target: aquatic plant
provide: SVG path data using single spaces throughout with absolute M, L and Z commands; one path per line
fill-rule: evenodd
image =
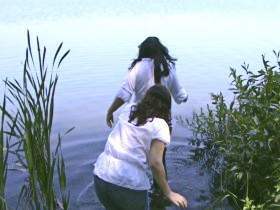
M 29 31 L 27 31 L 27 38 L 28 46 L 26 50 L 25 60 L 23 70 L 23 80 L 22 84 L 17 80 L 6 80 L 5 83 L 7 88 L 8 94 L 7 98 L 12 106 L 11 111 L 6 110 L 2 108 L 7 118 L 8 132 L 11 137 L 9 152 L 17 157 L 17 161 L 27 172 L 28 176 L 22 188 L 19 199 L 18 206 L 28 209 L 35 209 L 54 210 L 59 206 L 64 209 L 68 209 L 69 201 L 69 192 L 67 188 L 64 159 L 61 150 L 61 134 L 58 135 L 56 147 L 52 149 L 51 144 L 54 107 L 54 99 L 58 78 L 57 71 L 60 67 L 61 63 L 71 50 L 69 50 L 58 59 L 62 46 L 62 42 L 58 47 L 52 61 L 52 66 L 50 70 L 46 63 L 46 47 L 41 48 L 38 36 L 37 39 L 37 54 L 38 58 L 36 63 L 33 55 Z M 59 185 L 58 190 L 55 190 L 54 181 L 57 176 Z
M 280 53 L 274 52 L 277 59 L 277 65 L 273 66 L 262 55 L 263 67 L 255 73 L 249 70 L 249 65 L 244 64 L 242 67 L 244 74 L 238 74 L 236 70 L 232 68 L 230 70 L 230 75 L 233 80 L 231 90 L 234 97 L 231 103 L 227 104 L 222 93 L 216 94 L 212 94 L 212 105 L 208 105 L 206 109 L 201 109 L 199 113 L 194 113 L 192 119 L 184 121 L 191 129 L 193 133 L 192 145 L 197 146 L 194 150 L 193 158 L 201 163 L 203 167 L 212 172 L 213 178 L 213 189 L 217 197 L 216 201 L 222 201 L 227 198 L 237 209 L 280 209 L 280 108 Z
M 7 172 L 7 167 L 8 155 L 7 148 L 9 148 L 8 141 L 6 141 L 4 130 L 5 115 L 6 105 L 6 98 L 4 95 L 3 103 L 0 107 L 1 113 L 0 133 L 0 209 L 3 210 L 7 209 L 5 198 L 5 191 Z

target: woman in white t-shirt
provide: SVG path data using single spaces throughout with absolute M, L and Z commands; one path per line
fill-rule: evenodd
M 170 135 L 169 128 L 167 123 L 170 119 L 171 97 L 168 90 L 163 85 L 155 85 L 149 89 L 144 97 L 138 104 L 130 106 L 119 116 L 119 120 L 113 129 L 109 136 L 104 150 L 95 163 L 94 176 L 96 192 L 100 201 L 104 205 L 107 210 L 149 210 L 148 191 L 150 188 L 149 173 L 151 168 L 154 178 L 167 198 L 174 204 L 183 208 L 187 206 L 187 202 L 185 198 L 179 194 L 172 191 L 167 182 L 163 165 L 162 158 L 164 149 L 170 142 Z

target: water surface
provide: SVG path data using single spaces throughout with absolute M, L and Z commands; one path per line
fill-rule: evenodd
M 163 0 L 150 1 L 146 0 L 119 0 L 97 1 L 87 0 L 83 1 L 73 0 L 50 1 L 44 0 L 38 1 L 32 0 L 22 1 L 18 0 L 10 1 L 1 0 L 0 15 L 0 79 L 11 78 L 21 79 L 26 43 L 26 29 L 30 30 L 34 47 L 36 34 L 47 47 L 47 51 L 52 57 L 59 42 L 64 41 L 64 50 L 72 49 L 59 72 L 60 76 L 56 99 L 54 132 L 62 132 L 73 126 L 77 128 L 64 140 L 64 146 L 72 148 L 87 142 L 104 141 L 109 130 L 105 124 L 105 113 L 121 83 L 133 58 L 137 55 L 138 45 L 148 36 L 158 36 L 169 49 L 171 54 L 178 59 L 177 66 L 177 73 L 180 81 L 189 94 L 189 100 L 187 104 L 173 106 L 173 113 L 188 116 L 196 109 L 209 103 L 209 93 L 223 91 L 229 101 L 231 97 L 228 91 L 230 81 L 228 77 L 230 66 L 238 68 L 245 61 L 250 64 L 251 70 L 258 70 L 261 66 L 261 54 L 265 54 L 269 58 L 273 58 L 272 49 L 280 50 L 280 29 L 279 24 L 280 4 L 279 0 L 249 0 L 245 1 L 207 0 L 202 1 L 193 0 L 187 1 L 175 0 L 171 1 Z M 175 127 L 174 136 L 183 136 L 187 135 L 187 130 Z M 78 157 L 69 156 L 68 160 L 69 164 L 79 164 L 73 160 Z M 92 158 L 80 164 L 90 170 L 89 166 Z M 0 90 L 1 98 L 4 91 L 4 86 L 2 82 Z

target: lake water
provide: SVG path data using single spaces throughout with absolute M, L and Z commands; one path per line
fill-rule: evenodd
M 131 60 L 137 55 L 137 46 L 148 36 L 153 35 L 158 36 L 169 49 L 171 54 L 177 58 L 177 73 L 182 84 L 189 94 L 189 102 L 181 106 L 174 106 L 174 114 L 190 115 L 194 109 L 209 103 L 209 92 L 227 91 L 230 81 L 228 77 L 230 66 L 238 68 L 245 61 L 257 69 L 261 66 L 261 53 L 273 58 L 272 49 L 280 50 L 280 20 L 278 14 L 280 14 L 280 2 L 276 0 L 222 1 L 224 0 L 184 1 L 177 0 L 171 1 L 121 0 L 99 1 L 86 0 L 82 1 L 75 0 L 49 1 L 26 1 L 14 0 L 13 2 L 1 0 L 0 15 L 0 79 L 17 77 L 21 75 L 26 43 L 26 29 L 30 30 L 34 45 L 37 34 L 45 46 L 52 57 L 56 47 L 63 40 L 65 49 L 71 49 L 71 53 L 64 62 L 59 73 L 60 77 L 56 99 L 56 116 L 55 131 L 62 131 L 73 126 L 77 126 L 73 133 L 91 135 L 102 132 L 107 129 L 104 118 L 106 110 L 110 104 L 126 73 Z M 2 96 L 3 86 L 2 82 L 0 92 Z
M 228 91 L 230 80 L 228 76 L 230 66 L 238 68 L 245 61 L 250 64 L 252 70 L 258 70 L 261 66 L 261 55 L 265 54 L 269 58 L 273 58 L 272 50 L 280 50 L 280 2 L 276 0 L 238 0 L 234 1 L 218 0 L 190 0 L 186 1 L 178 0 L 156 0 L 152 1 L 144 0 L 110 0 L 106 1 L 88 0 L 35 1 L 29 0 L 24 1 L 16 0 L 10 1 L 0 0 L 0 79 L 11 78 L 20 78 L 25 55 L 26 39 L 26 30 L 29 28 L 34 46 L 37 34 L 52 57 L 59 42 L 64 41 L 64 50 L 71 49 L 70 53 L 62 65 L 56 98 L 54 132 L 62 132 L 73 126 L 77 127 L 70 135 L 72 140 L 64 144 L 78 144 L 89 139 L 97 140 L 104 139 L 109 131 L 105 123 L 105 113 L 121 83 L 133 58 L 137 56 L 138 45 L 148 36 L 158 36 L 169 49 L 171 54 L 178 59 L 177 65 L 177 73 L 180 81 L 189 94 L 189 100 L 187 104 L 173 106 L 174 115 L 190 116 L 193 111 L 210 102 L 209 93 L 223 91 L 229 100 L 231 96 Z M 185 131 L 175 128 L 174 136 L 183 136 Z M 1 98 L 3 94 L 4 86 L 1 82 L 0 89 Z

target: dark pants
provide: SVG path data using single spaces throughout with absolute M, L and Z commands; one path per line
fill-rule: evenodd
M 146 190 L 134 190 L 118 186 L 111 183 L 105 181 L 96 176 L 94 176 L 94 180 L 96 193 L 100 201 L 104 206 L 107 210 L 149 210 L 148 191 Z

